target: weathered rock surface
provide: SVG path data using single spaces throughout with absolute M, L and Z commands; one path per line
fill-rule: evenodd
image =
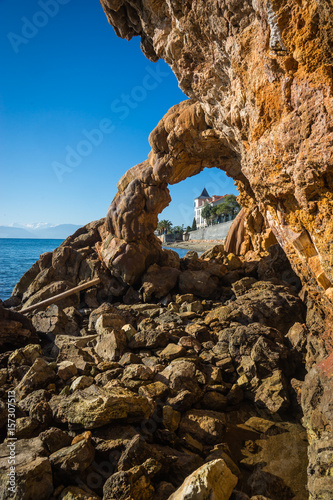
M 149 417 L 152 410 L 146 398 L 138 396 L 130 391 L 119 387 L 109 387 L 106 385 L 103 389 L 94 385 L 85 389 L 76 391 L 71 395 L 67 397 L 55 396 L 49 401 L 56 421 L 67 423 L 73 426 L 89 429 L 100 427 L 113 421 L 118 419 L 141 420 Z
M 17 441 L 14 445 L 11 441 L 11 449 L 6 442 L 0 445 L 0 494 L 2 499 L 29 500 L 37 499 L 46 500 L 50 498 L 54 490 L 51 466 L 47 457 L 48 454 L 41 441 L 38 437 L 33 439 L 24 439 Z M 10 490 L 7 488 L 12 486 L 9 481 L 12 477 L 8 475 L 11 471 L 10 457 L 15 455 L 15 478 L 13 482 L 14 490 Z
M 233 2 L 226 0 L 219 2 L 135 2 L 131 0 L 102 0 L 102 6 L 117 35 L 127 39 L 140 35 L 143 53 L 154 62 L 162 58 L 172 67 L 182 89 L 191 99 L 171 109 L 150 135 L 152 150 L 147 160 L 128 171 L 118 184 L 118 193 L 111 205 L 106 224 L 111 235 L 102 241 L 99 253 L 115 275 L 122 275 L 127 282 L 134 282 L 152 261 L 159 262 L 161 250 L 153 234 L 158 214 L 170 201 L 166 183 L 173 184 L 208 167 L 216 166 L 224 170 L 236 180 L 246 214 L 245 226 L 248 236 L 244 239 L 243 249 L 265 250 L 273 241 L 272 232 L 285 251 L 294 268 L 312 293 L 320 292 L 327 315 L 332 308 L 332 283 L 331 242 L 332 222 L 330 201 L 332 156 L 332 39 L 333 35 L 332 6 L 325 0 L 308 2 L 305 7 L 292 0 L 280 2 Z M 137 256 L 137 272 L 135 267 L 133 255 Z M 234 241 L 235 251 L 242 244 Z
M 37 343 L 39 339 L 31 322 L 26 316 L 0 306 L 0 329 L 1 333 L 0 340 L 0 352 L 4 352 L 7 350 L 24 346 L 28 344 Z
M 237 492 L 230 483 L 227 495 L 243 499 L 258 495 L 275 500 L 303 494 L 305 485 L 306 463 L 304 435 L 297 424 L 291 424 L 287 418 L 300 419 L 300 393 L 303 389 L 304 359 L 316 364 L 320 349 L 314 341 L 308 339 L 304 307 L 293 288 L 269 274 L 269 281 L 262 281 L 269 266 L 265 266 L 258 281 L 259 264 L 250 264 L 218 247 L 204 259 L 181 259 L 176 281 L 166 305 L 153 293 L 150 298 L 153 303 L 123 304 L 119 295 L 114 303 L 103 303 L 94 309 L 86 305 L 79 310 L 81 335 L 49 335 L 47 344 L 42 338 L 42 345 L 29 345 L 7 353 L 0 360 L 4 388 L 0 390 L 0 431 L 4 437 L 6 421 L 6 391 L 16 388 L 17 402 L 17 435 L 20 443 L 29 437 L 39 440 L 38 462 L 31 460 L 28 470 L 33 482 L 22 480 L 30 496 L 34 490 L 35 469 L 45 471 L 45 488 L 51 489 L 48 478 L 51 471 L 55 500 L 81 498 L 103 498 L 168 500 L 187 480 L 202 496 L 209 492 L 220 498 L 223 481 L 217 484 L 208 464 L 223 461 L 233 477 L 238 477 Z M 179 293 L 179 277 L 189 270 L 217 277 L 219 302 L 215 302 L 191 293 Z M 321 441 L 316 438 L 312 446 L 319 458 L 312 458 L 315 485 L 321 466 L 328 468 L 327 456 L 318 452 Z M 308 325 L 320 324 L 316 313 L 307 311 Z M 194 472 L 203 466 L 208 475 L 200 476 Z M 69 324 L 76 313 L 72 309 L 67 318 Z M 294 449 L 294 453 L 285 453 L 287 445 Z M 311 347 L 311 356 L 305 357 L 305 350 Z M 142 283 L 132 288 L 139 293 Z M 303 472 L 293 481 L 297 469 Z M 283 420 L 283 425 L 273 422 Z M 328 481 L 326 476 L 322 490 Z
M 207 498 L 214 500 L 229 500 L 232 492 L 237 483 L 237 479 L 228 468 L 223 460 L 215 460 L 204 465 L 189 476 L 178 490 L 169 497 L 169 500 L 184 500 L 188 498 L 195 498 L 199 500 L 204 500 Z

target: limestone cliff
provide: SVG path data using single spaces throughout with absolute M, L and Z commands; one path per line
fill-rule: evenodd
M 333 5 L 327 0 L 244 0 L 167 0 L 100 0 L 108 19 L 119 36 L 128 39 L 139 34 L 143 53 L 153 61 L 163 58 L 171 67 L 178 79 L 180 87 L 193 100 L 172 108 L 151 136 L 152 151 L 148 160 L 132 169 L 119 183 L 119 192 L 112 204 L 108 216 L 109 231 L 119 239 L 104 247 L 104 258 L 116 268 L 127 267 L 135 252 L 141 270 L 161 251 L 152 235 L 157 215 L 169 201 L 167 183 L 175 183 L 210 166 L 219 166 L 237 181 L 241 201 L 250 219 L 257 218 L 259 212 L 267 222 L 285 251 L 293 266 L 311 292 L 320 299 L 327 312 L 330 308 L 333 295 L 332 252 L 332 202 L 333 104 L 332 91 Z M 134 276 L 125 273 L 125 279 L 134 280 Z

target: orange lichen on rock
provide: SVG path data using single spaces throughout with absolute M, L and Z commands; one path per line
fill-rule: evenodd
M 145 248 L 144 240 L 149 241 L 148 248 L 156 248 L 151 237 L 158 213 L 168 202 L 167 184 L 177 182 L 197 173 L 205 167 L 218 166 L 237 181 L 241 202 L 246 211 L 250 247 L 263 248 L 256 230 L 267 231 L 268 226 L 283 247 L 291 263 L 310 292 L 325 298 L 324 303 L 329 304 L 324 290 L 333 282 L 331 251 L 332 230 L 333 132 L 333 80 L 332 76 L 333 48 L 333 6 L 330 0 L 260 0 L 239 2 L 232 0 L 204 0 L 159 2 L 148 0 L 142 3 L 131 0 L 101 0 L 109 21 L 119 35 L 128 39 L 139 34 L 143 52 L 153 61 L 163 58 L 172 68 L 184 93 L 192 99 L 191 104 L 182 104 L 170 111 L 151 135 L 152 152 L 143 167 L 151 181 L 145 184 L 122 188 L 111 206 L 108 218 L 109 231 L 131 245 L 137 240 Z M 306 233 L 315 249 L 316 263 L 294 247 L 295 237 Z M 148 195 L 159 200 L 148 208 L 147 199 Z M 262 224 L 253 223 L 254 214 L 261 214 Z M 144 250 L 140 266 L 152 251 Z M 132 208 L 130 197 L 135 197 L 137 208 Z M 111 258 L 108 262 L 113 269 L 115 259 Z

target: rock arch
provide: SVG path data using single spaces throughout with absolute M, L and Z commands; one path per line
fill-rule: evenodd
M 203 108 L 198 102 L 187 100 L 171 108 L 150 135 L 149 140 L 152 149 L 147 160 L 131 168 L 119 181 L 117 193 L 107 213 L 106 227 L 109 234 L 105 239 L 99 250 L 101 258 L 116 276 L 120 276 L 126 283 L 133 284 L 150 264 L 167 258 L 167 254 L 162 250 L 160 241 L 154 234 L 158 220 L 158 215 L 171 201 L 167 184 L 174 184 L 199 173 L 205 168 L 217 167 L 222 169 L 244 184 L 246 180 L 241 171 L 240 154 L 236 144 L 231 144 L 223 132 L 214 129 L 208 125 Z
M 332 311 L 333 295 L 333 188 L 333 78 L 332 74 L 333 52 L 333 4 L 328 0 L 310 0 L 305 3 L 294 0 L 190 0 L 186 1 L 174 0 L 100 0 L 108 19 L 118 35 L 127 39 L 137 35 L 141 37 L 141 47 L 146 56 L 153 61 L 163 58 L 172 68 L 184 93 L 193 99 L 193 105 L 202 108 L 208 136 L 213 133 L 212 144 L 234 152 L 234 160 L 229 157 L 223 168 L 237 180 L 242 204 L 246 209 L 248 218 L 254 211 L 266 219 L 297 273 L 316 301 L 320 297 L 322 307 L 327 311 Z M 148 238 L 145 244 L 143 238 L 135 240 L 123 242 L 122 250 L 111 242 L 109 248 L 109 260 L 119 269 L 124 261 L 122 255 L 133 251 L 134 241 L 140 241 L 140 255 L 151 252 L 155 242 Z M 159 125 L 156 133 L 156 146 L 145 165 L 169 175 L 167 167 L 172 160 L 164 162 L 166 134 Z M 123 225 L 116 222 L 116 214 L 124 197 L 124 185 L 129 183 L 127 174 L 120 184 L 119 200 L 115 198 L 108 216 L 109 227 L 119 239 Z M 189 120 L 189 128 L 182 135 L 187 138 L 198 133 Z M 175 146 L 174 172 L 180 172 L 184 165 L 177 170 L 179 152 Z M 104 259 L 108 259 L 106 244 L 103 250 Z M 141 231 L 139 220 L 134 234 Z M 157 180 L 167 200 L 167 193 Z M 150 248 L 141 251 L 143 244 Z M 144 259 L 139 259 L 142 268 Z

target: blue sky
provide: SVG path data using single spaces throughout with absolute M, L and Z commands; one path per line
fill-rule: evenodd
M 37 222 L 84 224 L 104 216 L 116 192 L 116 184 L 127 169 L 144 160 L 149 152 L 148 135 L 171 106 L 186 98 L 180 90 L 176 79 L 167 65 L 162 60 L 155 64 L 148 61 L 140 51 L 140 41 L 137 37 L 129 42 L 119 39 L 109 25 L 98 0 L 83 2 L 79 0 L 15 0 L 0 0 L 0 57 L 2 72 L 0 83 L 0 151 L 1 173 L 0 202 L 0 225 L 10 225 L 16 222 L 26 224 Z M 193 200 L 205 185 L 210 194 L 237 193 L 232 180 L 216 169 L 211 169 L 170 188 L 173 201 L 161 217 L 171 219 L 174 224 L 191 224 L 193 217 Z

